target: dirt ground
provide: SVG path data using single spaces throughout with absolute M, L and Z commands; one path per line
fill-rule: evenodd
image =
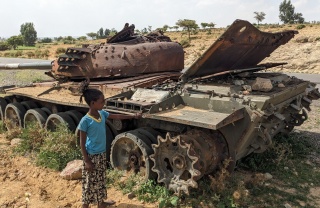
M 11 153 L 12 147 L 9 141 L 0 134 L 0 188 L 0 208 L 58 208 L 77 208 L 81 207 L 81 180 L 66 180 L 59 176 L 60 172 L 41 167 L 37 167 L 29 157 L 15 156 Z M 117 201 L 115 205 L 108 207 L 128 207 L 132 208 L 153 207 L 157 206 L 153 204 L 144 204 L 135 199 L 130 200 L 127 196 L 124 196 L 121 192 L 112 188 L 108 190 L 108 198 Z
M 47 207 L 72 208 L 81 207 L 81 181 L 68 181 L 61 178 L 58 172 L 48 169 L 35 166 L 30 158 L 18 156 L 12 156 L 10 142 L 0 135 L 0 208 L 28 208 L 26 207 L 39 208 Z M 296 40 L 300 37 L 315 38 L 320 37 L 320 24 L 312 27 L 308 26 L 300 30 L 298 35 L 291 41 L 287 44 L 281 47 L 269 57 L 264 62 L 286 62 L 290 63 L 281 69 L 275 69 L 284 71 L 320 74 L 320 41 L 312 41 L 304 43 L 297 43 Z M 190 66 L 193 61 L 219 36 L 220 32 L 218 30 L 210 38 L 206 36 L 201 37 L 192 41 L 191 46 L 185 49 L 186 52 L 185 65 Z M 319 101 L 312 107 L 313 111 L 309 115 L 309 120 L 302 126 L 297 129 L 303 131 L 310 135 L 314 140 L 319 140 L 320 131 L 319 127 L 320 107 Z M 130 200 L 127 196 L 123 196 L 121 192 L 112 188 L 108 190 L 108 197 L 116 201 L 116 204 L 109 207 L 156 207 L 156 204 L 144 204 L 135 199 Z M 320 196 L 320 187 L 314 187 L 311 191 L 311 195 L 316 196 Z M 173 39 L 179 38 L 177 35 L 172 35 Z M 273 32 L 276 29 L 268 29 Z M 283 28 L 286 29 L 296 29 L 294 28 Z M 320 206 L 320 200 L 318 205 Z

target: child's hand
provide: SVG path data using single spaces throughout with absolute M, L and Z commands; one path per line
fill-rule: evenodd
M 89 171 L 89 172 L 93 171 L 94 167 L 93 163 L 89 160 L 90 161 L 85 161 L 85 170 Z

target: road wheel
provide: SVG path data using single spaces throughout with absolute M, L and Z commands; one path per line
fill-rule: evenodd
M 24 126 L 23 121 L 24 116 L 26 112 L 26 110 L 22 104 L 15 102 L 16 103 L 11 103 L 6 106 L 5 110 L 5 114 L 6 126 L 8 130 L 11 130 L 17 127 L 23 128 L 22 127 Z
M 24 117 L 24 127 L 27 128 L 27 126 L 34 122 L 35 123 L 40 127 L 43 128 L 48 117 L 46 113 L 42 110 L 39 108 L 35 108 L 33 109 L 29 109 L 26 113 Z
M 71 117 L 67 114 L 63 112 L 59 112 L 61 113 L 52 114 L 48 117 L 45 124 L 45 128 L 51 131 L 56 131 L 58 125 L 65 124 L 68 126 L 69 130 L 73 132 L 76 130 L 76 126 L 74 122 Z

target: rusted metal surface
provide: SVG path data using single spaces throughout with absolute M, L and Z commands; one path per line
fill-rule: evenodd
M 170 110 L 161 112 L 153 114 L 147 114 L 145 118 L 150 118 L 158 120 L 162 120 L 189 125 L 194 126 L 210 129 L 216 130 L 224 126 L 234 122 L 244 117 L 243 110 L 244 109 L 240 109 L 235 112 L 231 114 L 216 112 L 208 112 L 207 110 L 203 110 L 181 105 L 176 107 L 175 109 Z
M 261 32 L 255 27 L 247 21 L 240 20 L 236 20 L 206 52 L 196 61 L 190 67 L 182 76 L 184 78 L 191 78 L 210 75 L 229 70 L 241 69 L 254 67 L 281 45 L 285 44 L 291 39 L 292 39 L 297 32 L 295 31 L 287 31 L 276 33 Z
M 134 25 L 127 26 L 113 37 L 106 42 L 99 45 L 89 45 L 83 48 L 68 48 L 65 54 L 60 56 L 53 64 L 52 70 L 46 74 L 57 79 L 69 79 L 73 80 L 86 78 L 95 79 L 116 79 L 154 73 L 165 72 L 178 72 L 182 70 L 184 66 L 184 55 L 183 48 L 177 43 L 173 42 L 166 36 L 157 33 L 146 36 L 133 35 Z

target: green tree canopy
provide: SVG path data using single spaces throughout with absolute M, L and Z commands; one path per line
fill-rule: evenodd
M 201 26 L 204 30 L 208 25 L 208 23 L 200 23 Z
M 196 30 L 198 27 L 198 25 L 197 25 L 195 20 L 183 19 L 184 20 L 179 19 L 176 23 L 177 26 L 181 27 L 185 30 L 187 30 L 189 39 L 190 41 L 190 34 L 191 30 Z
M 284 1 L 280 4 L 279 9 L 280 14 L 279 15 L 280 20 L 285 24 L 302 23 L 304 22 L 304 17 L 303 19 L 302 13 L 295 13 L 295 9 L 293 5 L 292 5 L 290 0 L 282 0 Z
M 24 45 L 29 46 L 34 46 L 37 39 L 37 33 L 36 31 L 33 23 L 29 22 L 29 23 L 22 24 L 20 28 L 20 32 L 23 38 Z
M 23 45 L 23 38 L 20 34 L 19 36 L 12 36 L 9 38 L 7 40 L 8 45 L 11 46 L 14 50 L 18 47 L 16 46 Z
M 96 36 L 97 38 L 97 33 L 93 32 L 89 32 L 91 33 L 87 33 L 86 35 L 91 38 L 94 39 Z
M 263 21 L 265 19 L 265 15 L 267 15 L 263 12 L 254 12 L 255 16 L 253 17 L 257 20 L 258 26 L 259 24 L 259 23 Z
M 101 39 L 105 38 L 104 31 L 102 27 L 101 27 L 96 34 L 98 35 L 96 35 L 97 39 Z
M 211 22 L 207 24 L 207 28 L 208 27 L 211 29 L 215 27 L 215 24 L 212 22 Z

